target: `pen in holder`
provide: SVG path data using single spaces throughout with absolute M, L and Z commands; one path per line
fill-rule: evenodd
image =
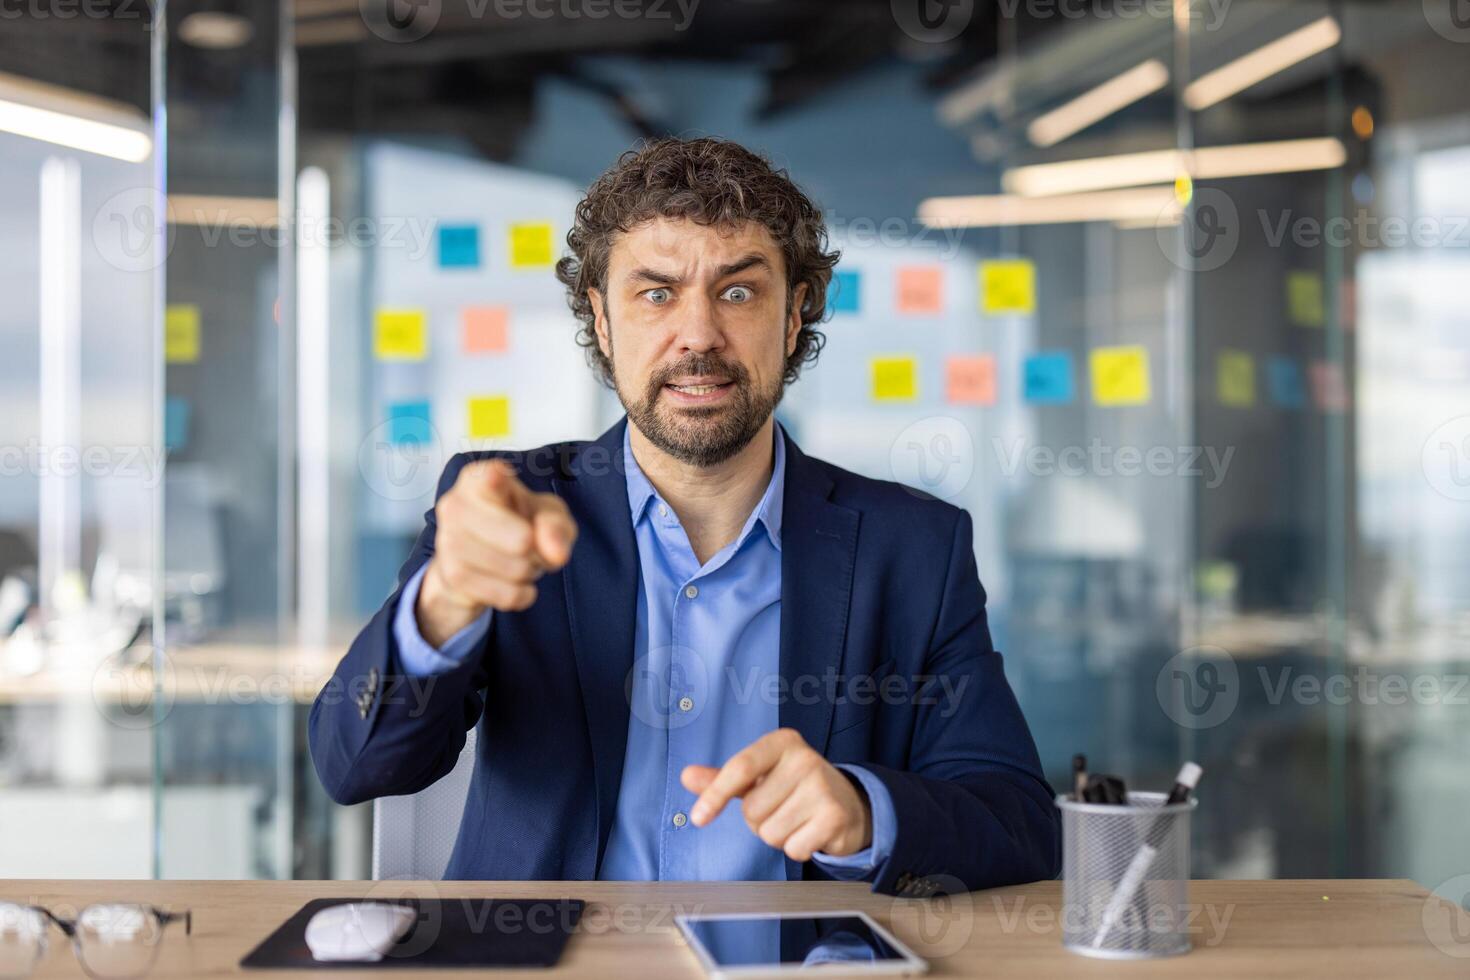
M 1119 959 L 1162 957 L 1184 953 L 1190 949 L 1188 902 L 1191 815 L 1197 800 L 1168 805 L 1166 793 L 1130 792 L 1125 806 L 1079 802 L 1066 795 L 1057 796 L 1063 824 L 1063 943 L 1068 949 L 1085 955 Z

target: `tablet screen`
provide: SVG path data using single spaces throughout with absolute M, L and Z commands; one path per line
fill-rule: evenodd
M 689 938 L 703 949 L 709 961 L 722 970 L 768 967 L 794 967 L 828 965 L 856 968 L 866 965 L 913 963 L 909 957 L 858 915 L 835 914 L 810 917 L 758 917 L 746 918 L 690 917 L 680 922 Z

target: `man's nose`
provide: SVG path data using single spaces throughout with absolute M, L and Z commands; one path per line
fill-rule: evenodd
M 721 350 L 724 345 L 724 337 L 717 321 L 714 305 L 709 296 L 697 295 L 687 301 L 679 325 L 677 342 L 680 349 L 700 353 Z

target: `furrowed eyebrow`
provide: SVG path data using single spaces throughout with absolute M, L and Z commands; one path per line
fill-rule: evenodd
M 764 256 L 757 253 L 752 253 L 737 261 L 721 267 L 718 271 L 718 278 L 724 278 L 757 267 L 770 268 L 770 264 Z
M 681 280 L 678 276 L 647 268 L 637 268 L 629 272 L 627 279 L 631 282 L 645 281 L 665 286 L 677 285 Z

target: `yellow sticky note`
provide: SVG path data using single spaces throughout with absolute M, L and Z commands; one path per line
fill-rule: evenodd
M 381 309 L 375 314 L 374 341 L 374 357 L 380 360 L 423 360 L 427 355 L 427 336 L 426 313 L 421 310 L 399 309 Z
M 1016 314 L 1032 314 L 1035 310 L 1035 265 L 1024 258 L 981 262 L 979 270 L 982 312 L 991 315 Z
M 468 402 L 468 434 L 471 439 L 486 439 L 504 437 L 510 435 L 510 398 L 503 396 L 471 397 Z
M 1103 406 L 1143 405 L 1150 401 L 1150 386 L 1148 356 L 1147 350 L 1141 346 L 1095 348 L 1090 354 L 1090 370 L 1094 401 Z
M 512 269 L 529 269 L 550 267 L 554 262 L 553 245 L 553 227 L 550 222 L 514 223 L 510 227 L 509 253 Z
M 874 358 L 871 363 L 872 385 L 872 396 L 875 401 L 911 401 L 917 399 L 917 363 L 915 358 L 910 356 Z
M 192 304 L 169 304 L 165 309 L 164 339 L 165 363 L 192 363 L 198 361 L 200 352 L 200 309 Z
M 1319 273 L 1297 270 L 1288 273 L 1286 282 L 1288 314 L 1292 322 L 1300 326 L 1321 327 L 1325 324 L 1325 306 L 1323 278 Z
M 1221 404 L 1230 407 L 1247 408 L 1255 404 L 1255 367 L 1253 358 L 1247 353 L 1236 350 L 1221 350 L 1217 358 L 1217 394 Z

